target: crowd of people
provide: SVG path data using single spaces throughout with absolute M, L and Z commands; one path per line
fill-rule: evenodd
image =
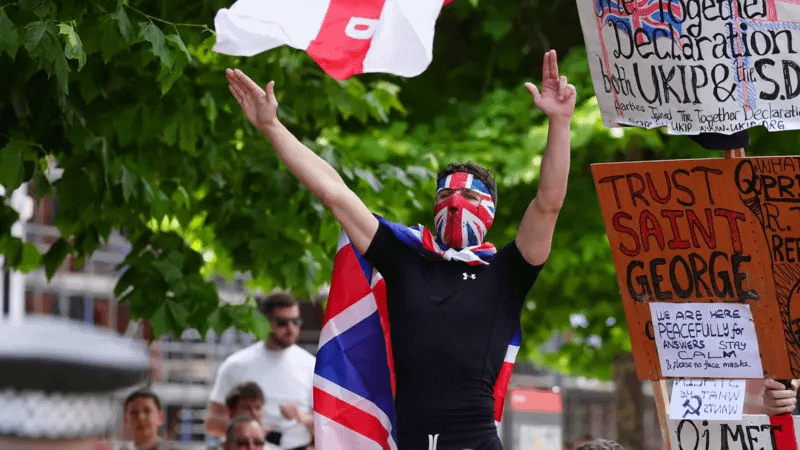
M 268 318 L 271 328 L 268 337 L 232 354 L 220 365 L 211 392 L 204 425 L 205 430 L 211 441 L 206 450 L 259 449 L 304 450 L 313 449 L 312 383 L 315 357 L 296 344 L 302 323 L 298 301 L 287 293 L 274 293 L 259 301 L 259 309 Z M 165 417 L 159 397 L 150 389 L 139 389 L 128 395 L 124 403 L 124 425 L 131 442 L 122 450 L 172 450 L 159 437 L 158 431 L 164 423 Z
M 249 121 L 267 137 L 287 169 L 334 214 L 365 266 L 379 271 L 385 284 L 394 365 L 397 448 L 404 450 L 503 450 L 495 421 L 493 389 L 506 356 L 509 343 L 519 329 L 521 309 L 550 253 L 555 225 L 566 195 L 570 158 L 570 121 L 576 101 L 576 90 L 558 70 L 555 51 L 545 53 L 541 88 L 526 82 L 534 105 L 549 118 L 546 148 L 542 157 L 538 189 L 522 217 L 513 240 L 498 249 L 484 238 L 494 221 L 498 190 L 490 171 L 472 162 L 447 165 L 438 175 L 432 198 L 434 228 L 409 228 L 375 216 L 329 164 L 298 140 L 278 119 L 273 81 L 263 89 L 239 70 L 226 70 L 229 87 Z M 312 407 L 315 357 L 296 344 L 302 323 L 299 305 L 290 294 L 274 293 L 258 304 L 262 313 L 268 318 L 271 330 L 267 338 L 230 355 L 219 367 L 209 398 L 203 429 L 213 439 L 208 450 L 261 449 L 310 450 L 315 444 Z M 130 441 L 123 450 L 172 450 L 172 445 L 159 437 L 166 417 L 159 397 L 150 389 L 138 389 L 127 396 L 122 405 L 125 429 Z M 761 413 L 778 414 L 789 413 L 796 405 L 797 383 L 785 384 L 766 380 Z M 574 450 L 623 450 L 617 442 L 596 439 L 578 444 Z M 29 433 L 30 423 L 0 417 L 0 433 Z M 93 426 L 108 427 L 108 417 L 90 410 Z M 41 448 L 17 439 L 14 449 Z M 141 371 L 141 363 L 133 360 L 126 373 Z M 19 341 L 41 341 L 41 336 L 27 337 L 21 331 Z M 42 358 L 44 368 L 52 371 L 52 359 Z M 41 437 L 51 432 L 43 420 Z M 62 447 L 102 449 L 94 440 L 91 447 Z M 87 340 L 75 338 L 76 347 Z M 102 361 L 109 368 L 117 361 Z M 18 378 L 17 385 L 31 381 Z M 54 348 L 64 343 L 53 341 Z

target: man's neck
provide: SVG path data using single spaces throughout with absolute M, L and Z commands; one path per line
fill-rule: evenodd
M 265 341 L 265 344 L 266 348 L 270 350 L 270 351 L 281 352 L 287 349 L 289 347 L 285 347 L 277 343 L 272 339 L 268 337 Z
M 157 446 L 160 441 L 160 439 L 157 435 L 150 438 L 140 441 L 134 441 L 134 446 L 136 450 L 148 450 L 152 449 Z

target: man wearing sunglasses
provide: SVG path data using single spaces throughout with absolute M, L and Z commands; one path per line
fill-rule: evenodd
M 266 401 L 264 405 L 262 426 L 273 431 L 270 441 L 283 449 L 301 449 L 312 442 L 310 430 L 313 381 L 314 357 L 296 344 L 302 323 L 299 306 L 296 300 L 288 293 L 273 293 L 259 303 L 259 310 L 269 319 L 271 330 L 265 342 L 257 342 L 232 354 L 221 364 L 212 390 L 205 424 L 206 432 L 219 437 L 223 437 L 230 418 L 225 403 L 226 396 L 235 386 L 248 382 L 255 382 L 262 390 Z
M 265 437 L 265 430 L 258 421 L 254 417 L 246 415 L 240 415 L 233 418 L 230 422 L 226 431 L 226 440 L 223 450 L 264 450 L 266 444 Z

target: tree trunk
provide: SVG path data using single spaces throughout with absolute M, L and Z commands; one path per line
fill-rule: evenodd
M 626 449 L 644 449 L 644 398 L 640 381 L 637 376 L 632 353 L 615 357 L 613 369 L 613 379 L 615 383 L 615 400 L 617 441 Z

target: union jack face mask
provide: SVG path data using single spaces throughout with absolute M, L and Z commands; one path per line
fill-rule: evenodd
M 484 241 L 486 233 L 493 223 L 495 212 L 495 205 L 489 190 L 483 181 L 469 173 L 456 172 L 439 180 L 436 193 L 437 197 L 441 191 L 446 189 L 455 191 L 449 196 L 436 203 L 434 207 L 434 225 L 436 230 L 437 240 L 451 248 L 460 249 L 480 245 Z M 480 203 L 476 205 L 468 200 L 458 191 L 462 189 L 468 189 L 481 197 Z

